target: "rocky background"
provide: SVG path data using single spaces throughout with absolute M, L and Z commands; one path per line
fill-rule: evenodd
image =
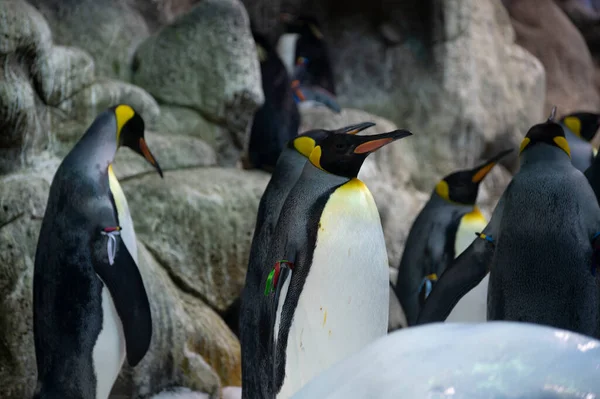
M 30 398 L 35 386 L 35 365 L 31 315 L 33 263 L 37 238 L 52 177 L 61 160 L 99 112 L 120 101 L 133 105 L 146 120 L 148 143 L 166 173 L 162 181 L 141 158 L 126 149 L 120 151 L 114 165 L 130 204 L 138 238 L 140 267 L 151 301 L 154 329 L 150 351 L 135 370 L 125 366 L 113 391 L 113 398 L 148 398 L 170 387 L 183 387 L 211 398 L 226 397 L 241 382 L 237 311 L 258 203 L 270 175 L 264 172 L 242 170 L 239 163 L 254 112 L 264 102 L 259 65 L 249 26 L 250 17 L 261 31 L 274 37 L 279 33 L 278 16 L 281 11 L 317 13 L 330 47 L 342 112 L 336 115 L 326 109 L 302 110 L 302 131 L 313 128 L 334 128 L 367 120 L 378 123 L 367 134 L 407 127 L 415 134 L 369 157 L 361 172 L 380 209 L 389 253 L 391 275 L 398 264 L 410 225 L 437 180 L 454 169 L 468 167 L 502 149 L 516 147 L 529 127 L 545 118 L 554 104 L 561 112 L 600 109 L 600 5 L 598 1 L 562 0 L 429 0 L 425 1 L 293 0 L 0 0 L 0 397 L 8 399 Z M 516 168 L 516 155 L 486 178 L 478 198 L 487 216 Z M 402 312 L 397 302 L 390 300 L 391 329 L 403 326 Z

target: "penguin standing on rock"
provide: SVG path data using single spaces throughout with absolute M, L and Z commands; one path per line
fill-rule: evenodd
M 559 122 L 563 128 L 565 136 L 569 145 L 573 165 L 583 173 L 590 167 L 597 152 L 590 142 L 594 137 L 600 126 L 600 114 L 587 112 L 576 112 L 563 117 Z
M 294 75 L 296 65 L 296 61 L 300 58 L 307 60 L 307 70 L 306 85 L 319 86 L 335 96 L 336 92 L 331 63 L 329 57 L 327 45 L 325 41 L 318 22 L 315 18 L 308 16 L 296 16 L 286 13 L 282 13 L 280 17 L 285 27 L 285 32 L 280 38 L 277 45 L 277 51 L 287 68 L 290 76 Z
M 151 312 L 143 281 L 137 266 L 137 249 L 134 230 L 126 199 L 112 168 L 115 154 L 120 146 L 127 146 L 142 156 L 162 174 L 160 167 L 144 141 L 144 121 L 129 105 L 117 105 L 100 114 L 60 165 L 53 179 L 38 242 L 34 268 L 33 289 L 33 326 L 38 377 L 34 399 L 107 398 L 118 375 L 126 354 L 129 365 L 136 366 L 148 351 L 152 334 Z
M 369 154 L 394 141 L 412 135 L 404 129 L 388 133 L 366 136 L 339 134 L 329 135 L 315 146 L 301 175 L 282 207 L 267 258 L 273 269 L 264 284 L 266 297 L 260 315 L 262 323 L 270 323 L 272 335 L 267 337 L 270 350 L 267 359 L 273 361 L 272 367 L 261 370 L 264 385 L 271 389 L 266 396 L 250 393 L 250 397 L 268 397 L 288 398 L 321 371 L 387 333 L 389 294 L 389 268 L 386 248 L 379 214 L 371 193 L 357 176 L 364 161 Z
M 240 340 L 242 352 L 242 358 L 243 398 L 250 398 L 257 397 L 256 392 L 260 391 L 260 384 L 263 377 L 254 363 L 259 359 L 266 360 L 267 354 L 266 344 L 260 345 L 263 338 L 271 333 L 271 325 L 260 325 L 260 314 L 256 311 L 264 300 L 264 295 L 261 287 L 272 268 L 272 264 L 267 259 L 267 252 L 283 205 L 289 193 L 299 178 L 312 151 L 319 142 L 329 134 L 355 134 L 375 124 L 370 122 L 350 126 L 333 131 L 321 130 L 309 131 L 291 140 L 281 153 L 273 174 L 260 201 L 250 253 L 244 289 L 242 293 L 240 315 Z M 249 396 L 249 392 L 255 393 Z
M 476 205 L 477 196 L 480 184 L 500 159 L 513 151 L 509 149 L 501 152 L 484 163 L 472 169 L 455 172 L 443 178 L 436 186 L 428 202 L 414 221 L 407 239 L 402 259 L 399 267 L 395 290 L 406 316 L 409 325 L 413 325 L 424 302 L 439 276 L 452 262 L 475 238 L 474 233 L 482 231 L 488 223 Z
M 419 318 L 419 322 L 439 321 L 448 310 L 447 303 L 455 303 L 484 278 L 489 265 L 488 320 L 522 321 L 556 327 L 596 337 L 600 335 L 599 287 L 595 276 L 600 253 L 600 208 L 592 190 L 583 175 L 571 164 L 570 149 L 561 126 L 553 121 L 551 117 L 547 122 L 533 126 L 528 132 L 520 147 L 520 167 L 501 197 L 489 223 L 481 236 L 495 247 L 490 255 L 475 250 L 483 240 L 476 240 L 441 277 L 431 293 Z

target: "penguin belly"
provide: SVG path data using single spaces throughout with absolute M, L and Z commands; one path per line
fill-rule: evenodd
M 487 225 L 487 221 L 476 206 L 474 210 L 464 215 L 461 219 L 456 234 L 454 250 L 455 248 L 455 258 L 459 256 L 476 238 L 476 233 L 482 232 Z
M 448 322 L 483 322 L 487 320 L 487 296 L 489 276 L 486 276 L 479 284 L 465 295 L 455 306 L 446 320 Z M 459 256 L 474 240 L 476 237 L 475 233 L 481 233 L 487 225 L 487 221 L 476 206 L 473 211 L 466 214 L 462 217 L 457 231 L 455 245 L 455 258 Z
M 130 212 L 126 198 L 122 189 L 112 169 L 112 165 L 109 165 L 108 172 L 110 190 L 113 196 L 121 229 L 120 234 L 122 239 L 134 260 L 138 265 L 138 258 L 137 243 L 133 224 Z
M 96 390 L 96 399 L 107 399 L 120 371 L 125 358 L 125 341 L 122 324 L 115 307 L 110 292 L 103 282 L 102 295 L 102 328 L 95 343 L 92 354 L 94 369 L 97 381 Z
M 389 293 L 387 253 L 379 214 L 372 196 L 366 186 L 359 179 L 353 179 L 332 193 L 321 214 L 312 263 L 297 304 L 289 332 L 286 351 L 285 378 L 277 398 L 289 398 L 311 379 L 338 361 L 356 352 L 377 339 L 387 334 Z
M 456 305 L 452 310 L 450 314 L 445 321 L 448 322 L 483 322 L 487 321 L 487 299 L 488 293 L 489 273 L 479 284 L 465 295 Z
M 277 43 L 277 52 L 285 67 L 289 76 L 293 77 L 296 61 L 296 44 L 300 36 L 299 34 L 291 33 L 286 33 L 281 36 Z

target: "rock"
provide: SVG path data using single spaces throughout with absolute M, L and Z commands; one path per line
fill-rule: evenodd
M 117 0 L 78 0 L 74 3 L 60 0 L 29 0 L 46 18 L 53 32 L 55 43 L 66 46 L 72 46 L 84 49 L 94 58 L 97 76 L 123 80 L 130 80 L 130 68 L 132 57 L 136 47 L 150 34 L 145 22 L 141 15 L 130 6 L 130 2 Z
M 164 104 L 188 107 L 195 109 L 208 119 L 222 124 L 234 134 L 237 147 L 241 149 L 246 139 L 246 131 L 255 111 L 264 101 L 261 83 L 258 59 L 250 30 L 248 17 L 244 8 L 238 0 L 204 0 L 140 45 L 136 52 L 133 68 L 133 82 L 147 90 L 160 102 Z
M 31 162 L 31 158 L 50 145 L 50 136 L 43 125 L 37 111 L 44 108 L 30 83 L 26 65 L 21 57 L 14 54 L 0 57 L 0 132 L 0 175 L 24 166 Z
M 196 321 L 187 314 L 179 297 L 179 292 L 167 273 L 154 259 L 142 243 L 138 241 L 139 266 L 150 301 L 153 321 L 153 334 L 149 351 L 138 365 L 134 368 L 124 365 L 118 380 L 113 389 L 112 394 L 123 394 L 129 397 L 144 397 L 161 391 L 170 386 L 183 386 L 196 390 L 213 393 L 218 392 L 220 385 L 219 378 L 207 363 L 202 359 L 200 354 L 189 347 L 188 341 L 197 335 L 192 326 Z M 211 345 L 209 349 L 218 353 L 219 349 Z
M 2 389 L 2 397 L 6 399 L 19 399 L 32 396 L 35 387 L 36 369 L 32 319 L 32 290 L 33 268 L 36 247 L 49 189 L 49 182 L 32 173 L 17 173 L 0 177 L 0 329 L 3 333 L 0 345 L 0 385 Z
M 41 14 L 25 0 L 2 0 L 0 11 L 0 36 L 2 39 L 0 42 L 0 55 L 15 53 L 31 53 L 35 54 L 41 49 L 48 49 L 51 45 L 51 32 L 47 23 Z
M 232 385 L 241 386 L 241 355 L 240 344 L 237 338 L 217 313 L 216 313 L 196 297 L 188 294 L 181 294 L 185 309 L 191 320 L 195 332 L 188 341 L 188 345 L 196 353 L 200 354 L 205 361 L 209 364 L 219 377 L 222 385 Z
M 180 169 L 187 169 L 197 167 L 216 166 L 216 155 L 214 151 L 206 142 L 194 137 L 179 135 L 164 135 L 149 131 L 145 131 L 145 138 L 149 148 L 155 157 L 163 172 Z M 122 182 L 126 180 L 142 174 L 156 173 L 156 169 L 146 161 L 143 157 L 127 148 L 123 148 L 117 152 L 117 156 L 115 157 L 114 168 L 117 178 Z
M 160 109 L 154 98 L 141 88 L 125 82 L 115 80 L 101 79 L 95 81 L 93 84 L 78 92 L 67 100 L 60 103 L 58 108 L 62 111 L 66 113 L 67 117 L 79 121 L 85 121 L 85 127 L 89 126 L 96 116 L 107 108 L 119 103 L 125 103 L 130 105 L 143 117 L 146 124 L 151 125 L 160 113 Z
M 151 32 L 154 32 L 161 27 L 170 23 L 178 16 L 186 12 L 201 0 L 154 0 L 150 2 L 146 0 L 136 0 L 131 2 L 130 1 L 131 6 L 139 12 L 144 18 Z
M 222 166 L 234 166 L 239 157 L 239 150 L 236 150 L 236 146 L 230 132 L 222 126 L 207 120 L 197 111 L 190 108 L 176 106 L 160 105 L 160 115 L 153 127 L 154 130 L 170 134 L 178 134 L 199 137 L 216 150 L 218 157 L 218 164 Z
M 210 307 L 219 312 L 224 312 L 240 294 L 244 283 L 250 245 L 259 201 L 269 178 L 267 173 L 243 171 L 231 168 L 200 168 L 170 172 L 166 172 L 163 181 L 157 175 L 149 175 L 125 181 L 122 185 L 130 206 L 132 216 L 136 223 L 136 233 L 154 256 L 167 270 L 180 289 L 204 300 Z
M 513 26 L 515 27 L 518 43 L 529 51 L 541 61 L 546 71 L 547 92 L 544 112 L 548 115 L 553 104 L 558 107 L 558 116 L 577 111 L 597 111 L 600 107 L 600 95 L 594 85 L 594 65 L 588 48 L 581 34 L 553 0 L 538 0 L 516 1 L 504 1 L 510 14 Z
M 178 388 L 169 389 L 162 392 L 157 395 L 151 397 L 151 399 L 210 399 L 210 395 L 204 393 L 198 392 L 194 392 L 186 388 L 182 388 L 178 387 Z
M 415 136 L 410 139 L 419 167 L 419 173 L 410 177 L 416 188 L 426 192 L 447 169 L 474 163 L 484 151 L 494 151 L 507 144 L 517 148 L 529 127 L 545 118 L 542 103 L 545 93 L 543 66 L 537 59 L 514 43 L 514 32 L 507 13 L 500 2 L 495 0 L 455 0 L 419 3 L 411 2 L 386 2 L 376 12 L 370 2 L 341 3 L 331 0 L 318 2 L 330 12 L 319 13 L 323 33 L 329 45 L 339 102 L 344 108 L 357 108 L 388 119 L 397 125 L 414 131 Z M 245 0 L 250 10 L 258 2 L 271 9 L 257 15 L 267 18 L 283 9 L 309 10 L 316 2 L 309 0 L 297 0 L 291 2 Z M 400 36 L 401 43 L 394 46 L 384 43 L 378 28 L 384 22 Z M 516 162 L 514 157 L 502 163 L 507 165 Z M 408 141 L 399 147 L 409 146 Z
M 87 53 L 77 48 L 58 46 L 53 46 L 47 51 L 40 53 L 32 67 L 32 74 L 40 95 L 46 104 L 56 106 L 60 103 L 85 87 L 91 85 L 94 80 L 94 65 L 92 57 Z

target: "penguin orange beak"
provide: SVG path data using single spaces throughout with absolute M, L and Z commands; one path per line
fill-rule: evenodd
M 140 138 L 139 141 L 139 148 L 141 153 L 148 162 L 154 167 L 155 167 L 162 179 L 163 177 L 163 172 L 155 158 L 149 149 L 144 138 Z
M 368 128 L 376 125 L 376 123 L 372 122 L 365 122 L 357 124 L 348 126 L 334 131 L 334 133 L 338 133 L 345 134 L 355 135 L 360 132 Z
M 355 147 L 353 152 L 356 154 L 368 154 L 373 152 L 392 142 L 413 135 L 409 130 L 399 129 L 394 131 L 386 133 L 374 135 L 366 136 L 360 136 L 363 140 L 363 142 Z
M 509 149 L 504 151 L 503 151 L 498 154 L 487 161 L 483 164 L 473 169 L 472 172 L 473 173 L 472 180 L 473 183 L 480 183 L 487 175 L 493 168 L 499 160 L 505 156 L 513 151 L 513 149 Z

